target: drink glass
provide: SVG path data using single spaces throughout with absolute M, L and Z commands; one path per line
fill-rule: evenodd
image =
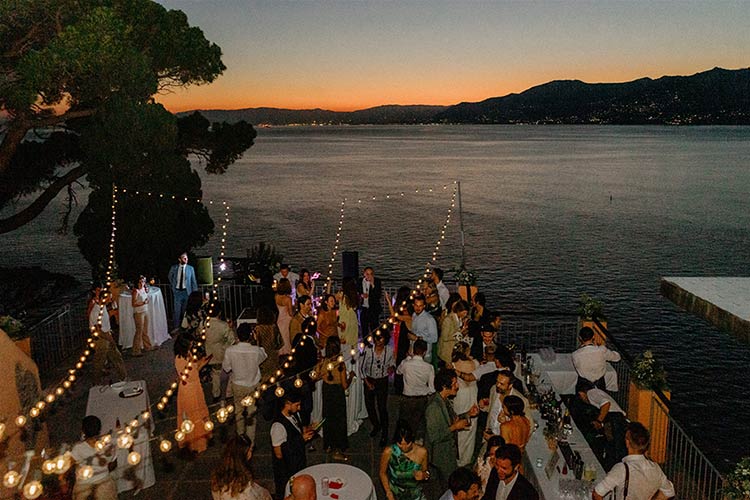
M 324 497 L 329 495 L 329 479 L 328 477 L 325 477 L 321 478 L 321 493 Z

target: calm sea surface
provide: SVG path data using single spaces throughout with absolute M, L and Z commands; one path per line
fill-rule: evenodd
M 325 272 L 331 254 L 341 199 L 347 197 L 341 249 L 359 250 L 360 266 L 372 265 L 389 286 L 413 282 L 431 256 L 448 210 L 453 179 L 461 181 L 468 267 L 477 272 L 491 308 L 574 311 L 577 298 L 583 291 L 605 301 L 611 329 L 634 354 L 651 347 L 668 367 L 675 417 L 719 466 L 750 451 L 750 397 L 750 347 L 677 308 L 658 293 L 661 276 L 747 276 L 750 269 L 750 127 L 439 126 L 435 127 L 309 127 L 260 129 L 256 145 L 223 176 L 203 175 L 205 196 L 232 204 L 227 254 L 239 255 L 259 241 L 273 242 L 291 264 Z M 60 201 L 41 218 L 17 233 L 1 236 L 0 263 L 7 266 L 36 265 L 88 279 L 89 269 L 77 252 L 74 237 L 54 234 Z M 446 270 L 460 262 L 458 222 L 455 211 L 437 262 Z M 216 250 L 215 241 L 198 254 Z

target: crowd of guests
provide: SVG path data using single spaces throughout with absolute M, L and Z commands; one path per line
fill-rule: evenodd
M 268 492 L 253 482 L 248 465 L 256 437 L 256 418 L 259 412 L 273 420 L 270 432 L 276 498 L 280 498 L 289 480 L 306 467 L 306 450 L 312 449 L 319 430 L 323 429 L 323 446 L 333 461 L 348 462 L 346 392 L 355 377 L 362 378 L 371 436 L 383 448 L 378 476 L 389 500 L 453 499 L 494 500 L 539 498 L 534 488 L 523 475 L 522 456 L 535 425 L 521 382 L 515 376 L 514 353 L 498 342 L 501 317 L 487 308 L 485 295 L 476 292 L 470 303 L 444 286 L 442 270 L 434 267 L 429 281 L 417 293 L 403 286 L 390 298 L 371 266 L 365 268 L 362 278 L 344 280 L 340 290 L 315 297 L 315 284 L 308 270 L 295 274 L 284 264 L 274 279 L 274 297 L 257 308 L 257 323 L 232 326 L 219 302 L 211 307 L 193 282 L 195 275 L 184 253 L 170 272 L 176 311 L 184 311 L 176 322 L 175 370 L 182 374 L 198 345 L 199 361 L 193 361 L 193 374 L 203 370 L 215 404 L 230 397 L 234 399 L 237 438 L 230 442 L 218 470 L 212 475 L 213 498 L 268 498 Z M 620 474 L 618 464 L 643 451 L 648 435 L 628 424 L 623 411 L 603 387 L 604 363 L 620 360 L 617 354 L 595 344 L 588 329 L 580 331 L 581 347 L 573 356 L 578 373 L 576 421 L 593 434 L 602 435 L 606 426 L 609 437 L 599 450 L 613 474 Z M 197 424 L 208 420 L 208 406 L 204 398 L 201 377 L 190 376 L 180 382 L 177 398 L 178 425 L 185 416 Z M 266 394 L 248 406 L 243 401 L 254 396 L 261 382 L 277 375 L 285 364 L 282 396 Z M 180 445 L 198 454 L 206 449 L 210 431 L 199 425 Z M 313 392 L 319 380 L 322 393 L 322 422 L 311 422 Z M 133 309 L 140 315 L 148 297 L 139 292 L 133 293 Z M 594 494 L 603 494 L 620 479 L 608 475 Z M 388 400 L 398 397 L 398 418 L 389 418 Z M 356 364 L 348 362 L 348 350 L 360 351 Z M 632 462 L 655 475 L 649 464 L 632 458 Z M 668 495 L 669 489 L 660 475 L 659 490 Z M 150 347 L 142 338 L 138 346 Z M 98 342 L 109 342 L 106 334 Z M 299 484 L 304 491 L 305 478 Z

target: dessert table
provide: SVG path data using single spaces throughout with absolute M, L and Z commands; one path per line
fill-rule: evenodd
M 347 420 L 347 435 L 355 434 L 363 421 L 369 417 L 365 406 L 364 389 L 364 385 L 360 377 L 356 375 L 346 392 Z M 319 423 L 322 419 L 322 380 L 316 381 L 316 389 L 313 393 L 313 409 L 311 415 L 311 421 Z M 345 349 L 342 353 L 345 360 L 347 373 L 352 370 L 358 373 L 355 360 L 359 357 L 357 353 L 353 360 L 350 349 Z M 322 434 L 322 428 L 319 432 Z
M 122 429 L 132 420 L 149 408 L 149 398 L 145 380 L 138 381 L 120 382 L 112 385 L 94 386 L 89 391 L 86 415 L 95 415 L 102 421 L 102 433 L 112 432 L 115 428 L 118 418 Z M 117 485 L 118 493 L 131 490 L 139 491 L 156 484 L 149 440 L 152 434 L 153 422 L 150 417 L 148 422 L 140 427 L 131 449 L 141 454 L 141 462 L 133 467 L 127 461 L 129 450 L 117 448 L 117 468 L 110 473 Z M 142 389 L 141 393 L 131 397 L 121 397 L 131 391 L 137 392 L 138 387 Z
M 534 353 L 530 355 L 533 361 L 534 371 L 539 371 L 542 379 L 550 383 L 558 394 L 574 394 L 576 384 L 578 379 L 578 375 L 573 364 L 571 353 L 555 353 L 555 357 L 553 361 L 544 361 L 538 353 Z M 617 373 L 610 363 L 607 363 L 605 378 L 606 389 L 613 392 L 618 391 Z
M 574 471 L 569 470 L 563 475 L 565 460 L 559 446 L 552 452 L 544 436 L 544 427 L 545 423 L 537 409 L 531 412 L 539 426 L 531 435 L 525 449 L 524 459 L 525 477 L 534 485 L 542 499 L 550 500 L 567 499 L 591 499 L 591 486 L 606 475 L 604 470 L 579 429 L 572 423 L 572 433 L 568 436 L 567 441 L 573 451 L 577 451 L 581 456 L 586 467 L 593 471 L 595 477 L 589 482 L 575 481 Z M 561 491 L 561 483 L 565 489 L 566 484 L 574 484 L 570 495 Z M 556 465 L 550 465 L 550 459 L 556 461 Z
M 149 300 L 147 305 L 148 319 L 148 333 L 152 346 L 159 346 L 170 338 L 165 306 L 164 299 L 161 291 L 157 286 L 148 287 L 148 296 Z M 131 348 L 135 334 L 135 324 L 133 316 L 133 309 L 130 289 L 122 291 L 118 302 L 120 327 L 119 336 L 119 344 L 124 348 Z
M 328 463 L 310 466 L 300 471 L 295 475 L 307 474 L 313 477 L 316 483 L 317 498 L 323 500 L 335 499 L 344 500 L 378 500 L 371 478 L 365 472 L 358 468 L 347 464 Z M 322 483 L 324 478 L 329 481 L 328 494 L 325 494 Z M 290 484 L 287 483 L 285 496 L 290 495 Z M 335 488 L 337 482 L 343 485 L 339 488 Z M 334 486 L 330 486 L 332 480 Z

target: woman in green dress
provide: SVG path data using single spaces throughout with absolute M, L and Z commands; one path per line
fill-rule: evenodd
M 385 448 L 381 456 L 379 475 L 388 500 L 426 500 L 421 483 L 429 478 L 427 450 L 414 442 L 414 432 L 405 420 L 399 420 L 396 427 L 395 436 L 395 443 Z

